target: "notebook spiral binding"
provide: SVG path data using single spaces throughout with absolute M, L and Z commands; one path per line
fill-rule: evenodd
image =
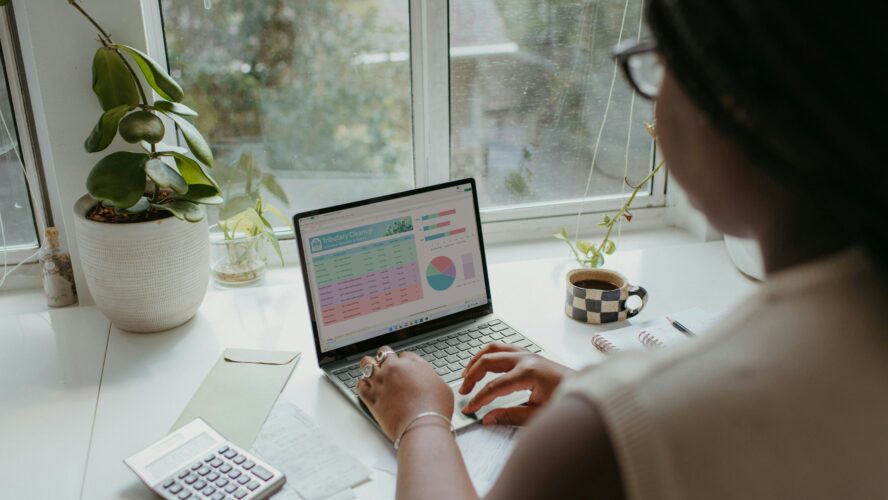
M 644 330 L 638 333 L 638 340 L 646 347 L 651 348 L 655 348 L 664 347 L 664 344 L 658 339 L 646 331 Z
M 614 344 L 605 338 L 600 335 L 594 335 L 591 340 L 593 346 L 603 353 L 606 353 L 610 351 L 615 351 L 619 350 Z

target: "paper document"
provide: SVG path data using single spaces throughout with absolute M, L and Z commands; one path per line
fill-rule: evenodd
M 302 410 L 282 397 L 272 410 L 253 446 L 252 451 L 285 474 L 287 479 L 284 489 L 274 499 L 303 498 L 307 500 L 319 500 L 333 497 L 337 499 L 354 498 L 350 488 L 367 480 L 371 473 L 362 463 L 331 442 Z M 294 497 L 294 490 L 300 495 Z
M 514 446 L 520 428 L 507 426 L 483 426 L 479 424 L 468 427 L 458 434 L 457 441 L 470 477 L 478 495 L 483 497 L 487 494 L 499 476 Z M 375 468 L 397 475 L 397 459 L 393 448 L 388 448 L 376 463 Z

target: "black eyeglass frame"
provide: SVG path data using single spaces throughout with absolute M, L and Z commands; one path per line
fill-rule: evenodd
M 620 67 L 625 78 L 638 94 L 650 100 L 655 100 L 657 96 L 648 93 L 642 90 L 640 86 L 633 76 L 633 74 L 629 67 L 629 62 L 632 57 L 638 55 L 657 51 L 657 46 L 656 40 L 651 38 L 639 40 L 640 41 L 627 40 L 615 46 L 612 52 L 612 56 Z

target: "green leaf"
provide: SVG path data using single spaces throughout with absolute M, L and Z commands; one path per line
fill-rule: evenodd
M 186 200 L 195 203 L 209 205 L 218 205 L 223 203 L 224 199 L 219 195 L 219 191 L 213 186 L 202 184 L 189 184 L 187 190 L 184 194 L 180 194 L 173 197 L 176 199 Z
M 553 235 L 555 238 L 569 242 L 569 236 L 566 228 L 562 227 L 561 230 Z
M 615 243 L 611 240 L 609 239 L 604 242 L 603 248 L 603 252 L 608 255 L 610 255 L 614 253 L 616 249 Z
M 582 253 L 587 254 L 593 249 L 592 245 L 586 241 L 580 240 L 581 241 L 577 241 L 576 245 L 577 247 Z
M 181 116 L 197 117 L 198 113 L 189 107 L 183 104 L 175 102 L 176 103 L 163 100 L 156 100 L 153 105 L 158 110 L 171 112 Z
M 97 200 L 109 202 L 116 207 L 127 208 L 136 204 L 145 192 L 146 182 L 145 165 L 149 158 L 147 154 L 126 152 L 115 152 L 100 160 L 91 170 L 86 183 L 89 194 Z
M 205 213 L 201 206 L 192 202 L 184 200 L 176 200 L 165 203 L 159 204 L 151 204 L 151 207 L 157 210 L 167 211 L 171 213 L 180 220 L 184 220 L 190 222 L 197 222 L 203 219 Z
M 180 128 L 191 151 L 198 160 L 209 167 L 213 167 L 213 157 L 212 152 L 208 144 L 198 130 L 192 124 L 182 117 L 174 113 L 164 111 L 163 113 L 174 121 Z
M 287 227 L 292 229 L 292 225 L 289 218 L 288 218 L 275 207 L 273 205 L 267 204 L 264 208 L 265 211 L 274 215 L 287 225 Z
M 180 85 L 173 79 L 154 61 L 148 56 L 135 48 L 120 44 L 114 44 L 111 47 L 124 51 L 132 57 L 139 67 L 149 85 L 161 96 L 168 101 L 179 102 L 183 98 L 184 93 Z
M 220 209 L 220 218 L 224 219 L 228 219 L 248 209 L 252 209 L 254 202 L 253 198 L 244 193 L 228 198 L 225 203 Z
M 289 200 L 286 193 L 272 174 L 264 174 L 261 179 L 262 186 L 273 196 L 289 207 Z
M 124 212 L 136 214 L 145 212 L 150 208 L 150 204 L 148 198 L 143 196 L 139 200 L 136 204 L 127 208 L 117 209 Z
M 590 258 L 587 262 L 593 268 L 598 268 L 604 266 L 604 258 L 601 254 L 596 252 Z
M 130 143 L 136 143 L 143 141 L 150 143 L 157 143 L 161 141 L 165 133 L 165 128 L 163 122 L 155 114 L 148 111 L 140 110 L 127 115 L 120 121 L 118 129 L 120 134 L 123 139 Z
M 221 188 L 197 161 L 183 154 L 176 152 L 170 153 L 175 159 L 179 171 L 189 185 L 202 184 L 214 187 L 217 193 L 221 193 Z
M 161 160 L 156 158 L 148 161 L 145 166 L 145 172 L 155 183 L 161 187 L 168 188 L 179 194 L 184 194 L 189 191 L 189 186 L 183 177 L 175 170 Z
M 103 113 L 86 140 L 84 146 L 86 151 L 90 153 L 98 152 L 107 148 L 113 140 L 118 128 L 119 123 L 126 113 L 135 107 L 127 104 L 115 107 Z
M 139 91 L 136 87 L 136 82 L 132 75 L 127 68 L 119 54 L 115 51 L 106 47 L 100 47 L 93 59 L 92 71 L 93 75 L 93 90 L 98 98 L 103 110 L 107 111 L 126 104 L 131 105 L 139 104 Z

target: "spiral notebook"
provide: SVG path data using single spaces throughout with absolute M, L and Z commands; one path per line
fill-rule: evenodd
M 595 334 L 591 340 L 593 346 L 601 352 L 608 353 L 615 351 L 626 351 L 661 348 L 676 345 L 694 340 L 694 336 L 683 333 L 668 321 L 667 316 L 679 323 L 695 334 L 704 333 L 706 329 L 718 320 L 720 316 L 700 309 L 695 308 L 634 324 L 626 327 Z

